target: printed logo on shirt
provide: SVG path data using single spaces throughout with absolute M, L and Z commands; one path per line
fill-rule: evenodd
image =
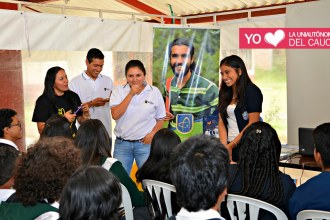
M 176 117 L 176 128 L 178 131 L 179 132 L 183 134 L 186 134 L 192 131 L 194 122 L 194 116 L 191 114 L 177 114 Z
M 247 111 L 244 111 L 242 115 L 242 116 L 244 120 L 248 120 L 248 115 Z
M 63 108 L 58 108 L 58 115 L 65 115 L 65 109 Z

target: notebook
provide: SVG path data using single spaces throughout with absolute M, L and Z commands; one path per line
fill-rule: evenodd
M 313 156 L 314 154 L 314 142 L 312 133 L 313 133 L 314 128 L 304 128 L 300 127 L 298 131 L 299 140 L 299 152 L 301 155 L 308 156 Z

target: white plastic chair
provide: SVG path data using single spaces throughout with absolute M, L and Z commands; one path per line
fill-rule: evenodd
M 273 213 L 278 220 L 286 220 L 288 219 L 286 215 L 283 211 L 276 207 L 275 206 L 263 201 L 248 197 L 237 195 L 232 194 L 228 194 L 227 199 L 227 206 L 231 219 L 235 220 L 236 219 L 237 220 L 237 218 L 234 214 L 235 202 L 236 204 L 238 215 L 238 220 L 245 219 L 246 215 L 246 208 L 247 208 L 246 204 L 248 204 L 250 217 L 250 220 L 258 220 L 259 210 L 263 209 Z
M 125 213 L 125 219 L 128 220 L 134 220 L 133 213 L 133 209 L 130 195 L 126 187 L 122 184 L 121 183 L 122 195 L 122 202 L 121 207 L 124 207 Z
M 302 210 L 304 211 L 300 211 L 297 215 L 297 220 L 304 220 L 308 219 L 315 220 L 330 219 L 330 212 L 326 211 L 314 210 Z
M 145 179 L 142 182 L 144 189 L 147 189 L 151 198 L 153 195 L 153 190 L 154 190 L 156 197 L 159 209 L 163 213 L 162 207 L 161 204 L 161 192 L 163 193 L 164 201 L 165 203 L 167 216 L 170 217 L 172 216 L 171 194 L 171 192 L 176 192 L 176 190 L 174 186 L 170 184 L 158 181 Z

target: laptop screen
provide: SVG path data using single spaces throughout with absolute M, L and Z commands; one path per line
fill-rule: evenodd
M 301 155 L 308 156 L 313 156 L 314 154 L 314 142 L 312 134 L 314 129 L 315 128 L 299 128 L 298 132 L 299 140 L 299 152 Z

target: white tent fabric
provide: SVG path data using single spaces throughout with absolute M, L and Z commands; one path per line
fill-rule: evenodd
M 104 19 L 90 18 L 48 14 L 43 14 L 31 12 L 24 12 L 4 10 L 0 10 L 0 26 L 1 30 L 0 37 L 0 49 L 7 50 L 49 50 L 72 51 L 85 51 L 92 47 L 97 47 L 102 50 L 107 51 L 127 51 L 152 52 L 153 23 L 130 21 L 123 21 Z
M 96 47 L 106 51 L 115 51 L 152 52 L 153 48 L 153 27 L 160 25 L 144 22 L 124 20 L 123 21 L 106 19 L 80 17 L 41 13 L 0 10 L 0 26 L 1 30 L 7 30 L 0 33 L 0 49 L 15 50 L 48 50 L 71 51 L 85 51 L 92 47 Z M 233 22 L 228 22 L 218 23 L 221 30 L 221 49 L 238 49 L 238 36 L 239 27 L 284 27 L 284 16 L 269 16 L 268 19 L 252 19 L 248 21 L 244 20 L 240 20 Z M 170 25 L 173 27 L 177 25 Z
M 2 31 L 0 33 L 0 49 L 17 50 L 23 49 L 21 48 L 27 49 L 27 44 L 25 36 L 24 27 L 24 19 L 22 13 L 18 11 L 0 10 L 0 27 Z M 19 37 L 16 36 L 21 36 Z

